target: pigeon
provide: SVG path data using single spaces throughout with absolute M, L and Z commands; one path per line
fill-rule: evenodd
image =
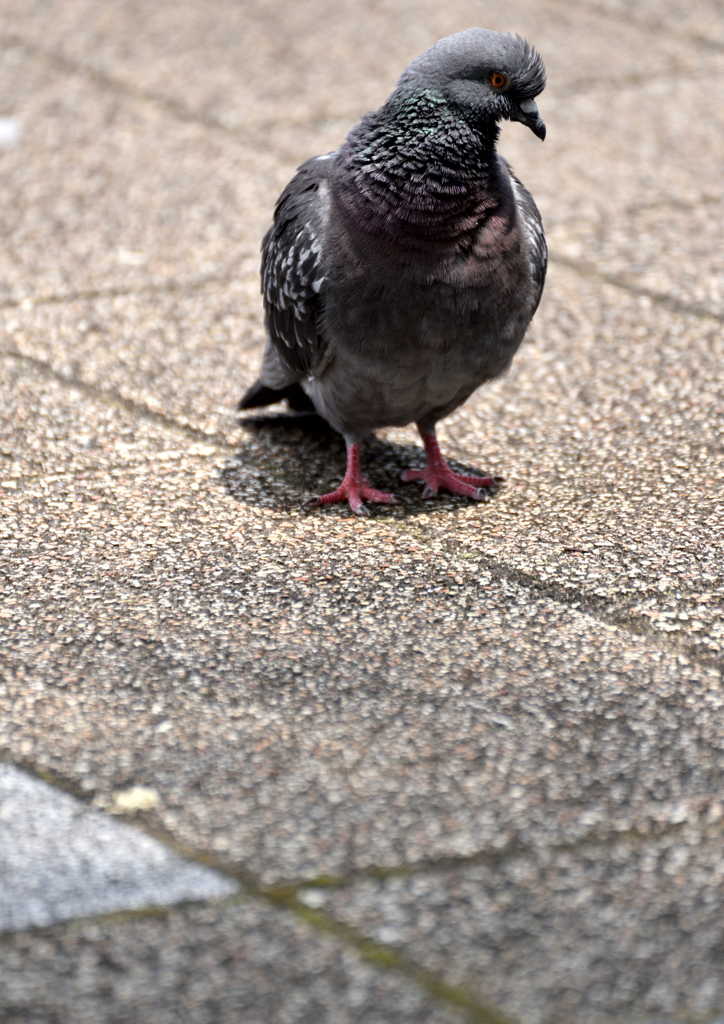
M 423 499 L 445 491 L 480 501 L 502 482 L 498 477 L 460 475 L 449 466 L 439 447 L 435 424 L 461 406 L 480 385 L 506 372 L 538 306 L 545 281 L 547 252 L 541 217 L 532 197 L 496 149 L 501 119 L 522 122 L 542 141 L 547 131 L 534 100 L 545 87 L 545 69 L 539 53 L 520 36 L 474 28 L 445 37 L 408 65 L 383 107 L 362 117 L 337 151 L 305 161 L 277 200 L 273 223 L 262 243 L 261 277 L 267 339 L 260 376 L 239 403 L 244 410 L 287 399 L 293 409 L 314 409 L 345 437 L 347 470 L 339 487 L 308 502 L 312 507 L 347 501 L 354 514 L 369 515 L 366 503 L 397 504 L 398 495 L 374 489 L 361 471 L 360 445 L 364 437 L 379 428 L 416 423 L 428 459 L 424 469 L 406 469 L 401 480 L 423 482 Z

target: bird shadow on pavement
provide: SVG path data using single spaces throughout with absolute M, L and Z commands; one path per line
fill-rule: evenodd
M 306 508 L 306 502 L 316 495 L 331 491 L 338 486 L 345 472 L 346 456 L 344 439 L 321 417 L 311 412 L 291 414 L 266 414 L 244 418 L 241 423 L 245 436 L 235 455 L 221 471 L 222 482 L 233 499 L 248 505 L 282 511 L 302 508 L 311 514 L 355 517 L 345 502 L 321 508 Z M 435 498 L 422 501 L 420 483 L 403 484 L 399 477 L 406 468 L 424 466 L 425 458 L 421 445 L 393 443 L 375 436 L 365 438 L 362 453 L 363 470 L 374 487 L 397 494 L 405 503 L 398 505 L 368 505 L 373 518 L 404 519 L 423 514 L 450 514 L 471 506 L 470 500 L 443 493 Z M 453 468 L 464 473 L 476 473 L 481 469 L 451 461 Z

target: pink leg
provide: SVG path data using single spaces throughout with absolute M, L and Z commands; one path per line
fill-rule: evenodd
M 455 494 L 464 496 L 477 500 L 487 500 L 489 489 L 499 487 L 503 478 L 469 476 L 456 473 L 451 469 L 441 452 L 434 432 L 427 432 L 418 428 L 423 441 L 427 457 L 427 466 L 422 470 L 407 469 L 400 478 L 405 482 L 422 480 L 426 483 L 421 498 L 427 498 L 436 495 L 441 488 Z
M 347 467 L 344 479 L 338 488 L 334 491 L 314 498 L 306 503 L 311 507 L 315 507 L 347 500 L 352 511 L 358 515 L 370 515 L 369 511 L 362 501 L 367 500 L 373 503 L 386 504 L 400 504 L 402 500 L 393 494 L 379 491 L 371 487 L 367 479 L 362 475 L 360 459 L 360 444 L 356 442 L 348 445 L 347 452 Z

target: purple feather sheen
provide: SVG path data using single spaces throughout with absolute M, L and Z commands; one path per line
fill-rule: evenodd
M 366 116 L 348 137 L 339 155 L 333 178 L 333 191 L 343 217 L 353 226 L 404 248 L 441 251 L 466 247 L 466 241 L 500 205 L 500 177 L 494 151 L 497 126 L 493 125 L 484 133 L 448 105 L 427 93 L 386 105 L 380 111 Z

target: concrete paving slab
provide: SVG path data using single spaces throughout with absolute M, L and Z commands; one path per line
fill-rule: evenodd
M 62 379 L 92 387 L 102 394 L 114 395 L 154 413 L 235 446 L 240 440 L 236 407 L 243 390 L 254 381 L 264 340 L 257 259 L 242 265 L 231 283 L 212 282 L 195 288 L 78 300 L 66 303 L 39 303 L 28 309 L 14 307 L 0 312 L 0 349 L 41 361 Z
M 279 172 L 277 159 L 253 151 L 202 124 L 171 118 L 153 103 L 117 94 L 81 76 L 49 66 L 42 58 L 9 49 L 0 62 L 0 86 L 6 107 L 23 129 L 18 143 L 0 152 L 5 245 L 0 249 L 0 303 L 11 304 L 32 298 L 64 297 L 75 293 L 188 286 L 209 277 L 218 279 L 243 270 L 246 259 L 257 269 L 259 240 L 266 227 L 273 201 L 289 175 Z
M 724 55 L 703 56 L 695 73 L 646 78 L 634 85 L 618 84 L 616 79 L 565 95 L 548 88 L 540 99 L 549 131 L 543 146 L 528 133 L 516 131 L 517 125 L 505 126 L 501 148 L 534 195 L 542 213 L 552 255 L 615 278 L 633 289 L 667 297 L 670 305 L 682 304 L 723 317 L 724 274 L 715 237 L 724 204 L 721 174 L 722 111 L 724 96 Z M 671 88 L 671 76 L 677 77 L 676 90 Z
M 81 801 L 6 764 L 0 764 L 0 932 L 31 927 L 44 927 L 75 917 L 86 917 L 115 911 L 169 905 L 185 901 L 228 897 L 239 890 L 234 881 L 203 867 L 182 860 L 158 842 L 132 828 L 84 805 Z
M 258 900 L 246 899 L 235 905 L 222 907 L 211 905 L 176 909 L 162 916 L 121 917 L 75 924 L 69 927 L 5 936 L 0 942 L 0 1019 L 6 1024 L 204 1024 L 456 1024 L 462 1016 L 434 1002 L 415 983 L 365 963 L 355 951 L 341 949 L 335 941 L 290 915 Z
M 688 201 L 654 202 L 651 207 L 626 209 L 624 217 L 609 218 L 604 211 L 586 224 L 579 220 L 576 228 L 572 222 L 551 225 L 550 235 L 556 256 L 575 266 L 584 267 L 620 282 L 624 287 L 650 295 L 671 309 L 688 309 L 701 315 L 724 321 L 724 265 L 717 239 L 724 214 L 724 205 L 719 197 L 704 193 L 696 200 Z
M 659 1019 L 708 1020 L 724 1003 L 724 974 L 721 961 L 724 920 L 724 848 L 720 805 L 715 821 L 646 841 L 622 839 L 607 845 L 510 854 L 472 865 L 426 874 L 365 880 L 343 890 L 307 889 L 301 898 L 379 941 L 404 950 L 418 962 L 481 996 L 523 1024 L 545 1024 L 556 1021 L 617 1022 Z
M 240 476 L 241 502 L 219 480 L 214 450 L 85 395 L 9 361 L 5 365 L 5 416 L 19 428 L 15 455 L 33 469 L 5 499 L 4 545 L 7 602 L 3 609 L 4 710 L 0 743 L 14 755 L 51 768 L 101 799 L 130 784 L 153 785 L 164 805 L 147 820 L 270 881 L 466 854 L 519 842 L 547 844 L 635 829 L 644 833 L 706 812 L 721 787 L 720 672 L 567 605 L 538 582 L 527 586 L 485 564 L 470 546 L 447 543 L 452 528 L 479 534 L 487 508 L 361 524 L 339 515 L 317 518 L 250 500 L 263 482 L 246 471 Z M 391 453 L 380 445 L 380 464 Z

